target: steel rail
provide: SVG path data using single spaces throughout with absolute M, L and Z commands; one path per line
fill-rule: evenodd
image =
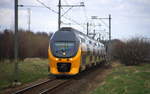
M 35 84 L 31 86 L 27 87 L 17 91 L 14 93 L 12 94 L 21 94 L 31 89 L 39 86 L 44 84 L 48 82 L 54 81 L 56 79 L 54 78 L 55 79 L 50 79 L 42 82 L 40 83 Z
M 70 82 L 74 80 L 67 80 L 65 81 L 64 81 L 57 85 L 53 87 L 51 87 L 47 89 L 46 89 L 43 91 L 38 94 L 49 94 L 49 92 L 51 92 L 58 88 L 63 87 L 61 86 L 65 86 Z

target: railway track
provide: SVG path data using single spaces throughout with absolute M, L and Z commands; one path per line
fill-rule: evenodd
M 58 91 L 60 90 L 64 90 L 64 89 L 68 90 L 68 88 L 65 88 L 77 82 L 79 81 L 77 80 L 81 81 L 79 80 L 83 78 L 87 76 L 85 75 L 89 75 L 89 73 L 93 73 L 93 71 L 94 71 L 99 67 L 93 67 L 86 71 L 84 71 L 77 75 L 68 79 L 69 78 L 65 79 L 60 79 L 52 78 L 50 79 L 37 84 L 32 85 L 32 86 L 19 90 L 13 93 L 14 94 L 57 94 L 57 92 L 60 94 L 62 94 Z M 82 82 L 84 82 L 83 80 Z
M 68 80 L 57 79 L 55 78 L 53 79 L 47 80 L 45 81 L 31 86 L 17 91 L 12 94 L 49 94 L 54 91 L 58 88 L 60 88 L 66 86 L 68 82 L 69 84 L 70 80 L 66 79 Z
M 62 82 L 56 85 L 45 90 L 39 93 L 40 94 L 51 94 L 55 92 L 56 90 L 60 90 L 59 89 L 64 87 L 70 84 L 70 82 L 74 81 L 72 80 L 65 80 L 67 81 L 62 81 Z

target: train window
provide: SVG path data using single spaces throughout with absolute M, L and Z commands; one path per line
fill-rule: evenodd
M 55 42 L 54 46 L 55 44 L 55 49 L 56 51 L 61 50 L 65 50 L 65 51 L 69 50 L 73 50 L 75 45 L 74 42 Z
M 54 49 L 56 57 L 57 56 L 62 56 L 60 57 L 64 56 L 62 57 L 67 57 L 71 56 L 74 51 L 75 43 L 73 42 L 55 42 L 54 45 Z

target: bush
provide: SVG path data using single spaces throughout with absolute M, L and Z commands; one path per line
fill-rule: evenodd
M 138 65 L 143 62 L 148 58 L 149 55 L 150 57 L 150 52 L 149 54 L 150 48 L 150 44 L 148 41 L 144 41 L 144 40 L 139 38 L 136 38 L 132 39 L 124 43 L 122 42 L 118 42 L 114 45 L 113 46 L 112 53 L 112 57 L 116 59 L 119 59 L 123 64 L 128 65 Z
M 110 46 L 110 51 L 111 59 L 114 60 L 119 59 L 122 54 L 122 50 L 125 45 L 125 43 L 119 40 L 115 40 L 117 39 L 114 40 L 110 43 L 112 44 L 108 46 Z
M 18 35 L 18 58 L 22 60 L 22 59 L 27 58 L 32 58 L 36 57 L 43 58 L 47 58 L 47 51 L 49 43 L 49 39 L 51 35 L 52 34 L 48 35 L 47 33 L 43 32 L 39 32 L 35 33 L 23 30 L 19 30 Z M 9 30 L 4 30 L 4 32 L 0 33 L 0 60 L 11 59 L 15 58 L 14 57 L 14 35 L 13 31 Z

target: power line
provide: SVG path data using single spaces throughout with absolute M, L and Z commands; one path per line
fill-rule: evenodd
M 39 7 L 42 8 L 46 8 L 42 6 L 40 6 L 28 5 L 24 5 L 20 4 L 22 5 L 18 5 L 18 7 L 34 7 L 32 8 L 36 7 L 35 8 Z
M 57 14 L 58 14 L 58 12 L 49 7 L 45 4 L 42 2 L 38 0 L 35 0 L 46 8 Z M 64 16 L 62 17 L 76 24 L 81 26 L 82 28 L 81 24 L 74 20 L 70 18 L 68 18 Z
M 62 17 L 70 11 L 68 10 L 70 10 L 74 7 L 70 7 L 66 12 L 61 15 Z
M 105 24 L 105 26 L 109 28 L 109 25 L 105 23 L 102 19 L 99 20 L 104 24 Z
M 84 3 L 82 2 L 80 2 L 80 5 L 61 5 L 61 7 L 71 7 L 63 14 L 65 14 L 74 7 L 83 7 L 84 5 Z M 70 20 L 84 28 L 85 27 L 81 25 L 81 24 L 70 18 L 69 19 L 67 18 L 69 20 Z
M 45 4 L 42 2 L 38 0 L 35 0 L 45 7 L 53 12 L 58 14 L 58 12 L 49 7 Z
M 92 16 L 92 19 L 99 19 L 102 23 L 103 21 L 103 25 L 104 23 L 109 29 L 109 41 L 111 41 L 111 19 L 112 19 L 110 14 L 109 13 L 109 18 L 99 18 L 96 16 Z M 108 25 L 101 19 L 105 19 L 109 20 L 109 25 Z

